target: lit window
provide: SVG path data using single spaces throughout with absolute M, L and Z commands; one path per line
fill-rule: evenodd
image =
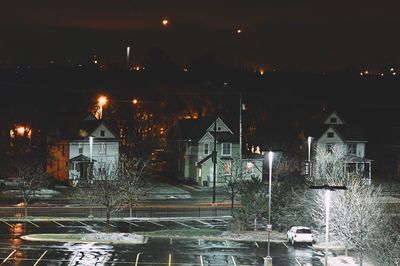
M 226 161 L 224 164 L 224 169 L 225 175 L 231 175 L 231 161 Z
M 222 143 L 222 155 L 225 156 L 223 155 L 228 156 L 226 155 L 230 156 L 231 154 L 231 150 L 232 146 L 231 143 Z
M 247 162 L 246 167 L 246 169 L 247 173 L 251 174 L 254 173 L 254 164 L 251 162 Z
M 209 153 L 209 143 L 204 143 L 204 155 L 208 155 Z

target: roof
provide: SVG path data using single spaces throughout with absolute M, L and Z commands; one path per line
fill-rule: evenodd
M 69 161 L 74 162 L 96 162 L 96 160 L 90 160 L 90 158 L 82 154 L 79 155 L 70 159 L 69 160 Z
M 70 129 L 68 136 L 69 140 L 70 139 L 78 140 L 85 139 L 93 132 L 102 124 L 109 130 L 113 135 L 118 137 L 118 134 L 115 132 L 119 132 L 115 121 L 109 120 L 98 120 L 86 119 L 82 121 L 78 124 L 78 125 Z
M 362 142 L 363 141 L 367 141 L 367 139 L 363 131 L 360 129 L 356 127 L 348 125 L 349 124 L 338 124 L 334 125 L 330 125 L 330 127 L 334 128 L 340 135 L 345 141 L 358 141 Z

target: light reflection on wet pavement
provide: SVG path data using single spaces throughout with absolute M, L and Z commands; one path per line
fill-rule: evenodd
M 20 239 L 20 235 L 39 233 L 79 233 L 99 231 L 105 231 L 105 223 L 98 221 L 52 221 L 28 223 L 21 223 L 0 221 L 0 264 L 21 266 L 30 265 L 85 265 L 89 266 L 96 265 L 169 265 L 170 260 L 172 265 L 214 265 L 263 265 L 263 259 L 267 252 L 267 243 L 236 241 L 219 241 L 187 239 L 150 238 L 147 244 L 132 245 L 85 243 L 30 242 Z M 134 220 L 129 222 L 124 221 L 112 222 L 111 232 L 135 232 L 168 229 L 215 228 L 222 230 L 228 229 L 226 221 L 218 219 L 203 220 L 159 221 L 155 222 Z M 319 261 L 319 257 L 314 254 L 311 248 L 304 246 L 291 247 L 280 243 L 271 243 L 271 255 L 273 259 L 274 265 L 322 265 Z

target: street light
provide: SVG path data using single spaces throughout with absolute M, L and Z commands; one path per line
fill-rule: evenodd
M 314 186 L 310 186 L 311 189 L 323 189 L 325 190 L 324 201 L 325 201 L 326 219 L 325 224 L 326 222 L 325 239 L 325 266 L 328 266 L 328 251 L 329 231 L 329 219 L 330 213 L 331 195 L 331 191 L 340 190 L 345 190 L 348 188 L 344 186 L 332 186 L 325 184 L 326 185 Z
M 271 204 L 272 184 L 272 170 L 273 156 L 273 152 L 271 151 L 268 152 L 269 172 L 269 205 L 268 212 L 269 210 L 268 217 L 268 223 L 267 227 L 268 233 L 268 248 L 267 257 L 264 258 L 264 266 L 272 266 L 272 259 L 270 256 L 270 233 L 272 229 L 271 222 Z
M 306 172 L 307 176 L 310 178 L 312 174 L 311 157 L 311 150 L 312 138 L 310 135 L 307 139 L 308 145 L 308 158 Z
M 103 117 L 103 106 L 107 104 L 108 100 L 106 96 L 101 96 L 98 98 L 99 114 L 99 119 L 102 119 Z

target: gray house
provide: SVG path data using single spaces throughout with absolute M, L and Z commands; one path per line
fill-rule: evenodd
M 238 162 L 237 158 L 242 158 L 240 162 L 247 176 L 257 176 L 262 177 L 262 167 L 263 157 L 254 155 L 248 156 L 243 155 L 240 157 L 239 140 L 239 135 L 234 133 L 232 129 L 220 118 L 215 119 L 187 119 L 178 121 L 176 125 L 171 129 L 169 137 L 169 149 L 173 151 L 173 161 L 171 162 L 179 179 L 189 181 L 193 181 L 199 185 L 204 186 L 212 186 L 214 179 L 214 164 L 213 159 L 214 141 L 216 138 L 216 184 L 221 185 L 224 180 L 223 177 L 232 174 L 232 168 L 237 167 L 231 164 Z M 216 134 L 214 130 L 216 122 Z

